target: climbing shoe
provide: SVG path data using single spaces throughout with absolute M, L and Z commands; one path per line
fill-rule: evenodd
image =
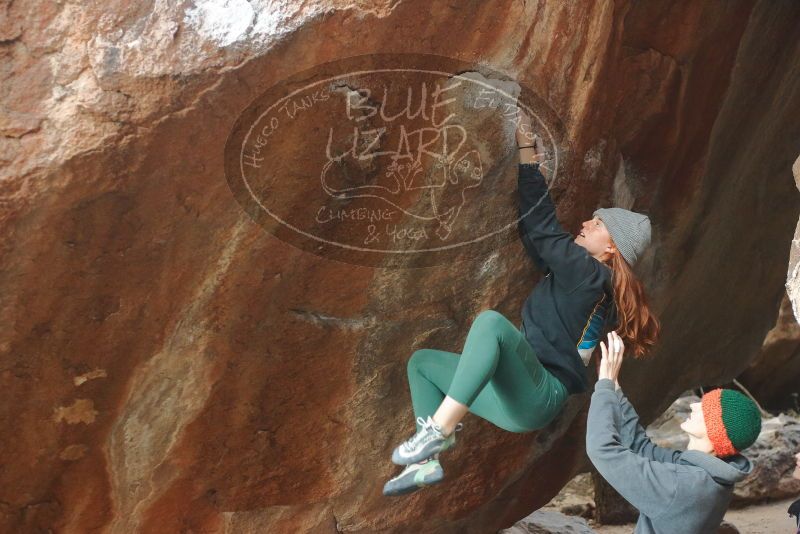
M 444 476 L 443 470 L 438 459 L 438 455 L 420 462 L 414 463 L 406 466 L 400 474 L 386 482 L 383 489 L 384 496 L 395 496 L 408 494 L 427 486 L 435 484 L 441 481 Z
M 444 436 L 440 426 L 436 425 L 430 415 L 426 420 L 419 416 L 417 421 L 421 427 L 413 436 L 396 447 L 392 454 L 392 462 L 398 465 L 407 465 L 421 461 L 450 448 L 455 445 L 455 433 L 463 428 L 463 424 L 459 422 L 452 433 L 448 436 Z

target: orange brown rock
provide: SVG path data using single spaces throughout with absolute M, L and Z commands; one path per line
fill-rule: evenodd
M 634 3 L 630 1 L 532 2 L 301 2 L 260 12 L 256 2 L 134 3 L 117 0 L 99 3 L 37 1 L 4 3 L 0 17 L 0 226 L 0 325 L 0 382 L 3 411 L 0 532 L 134 532 L 490 532 L 509 526 L 549 500 L 575 473 L 587 468 L 582 443 L 587 396 L 575 396 L 552 426 L 533 434 L 511 435 L 469 414 L 461 445 L 443 464 L 448 482 L 402 500 L 387 500 L 379 490 L 396 469 L 389 460 L 392 448 L 414 430 L 404 364 L 415 349 L 427 346 L 459 351 L 474 315 L 489 306 L 515 319 L 537 276 L 518 243 L 502 248 L 483 273 L 484 257 L 423 269 L 379 269 L 328 260 L 292 247 L 254 223 L 235 201 L 224 178 L 223 144 L 238 114 L 262 91 L 298 71 L 339 57 L 378 52 L 422 52 L 492 64 L 542 95 L 562 118 L 572 146 L 567 182 L 557 195 L 561 220 L 571 229 L 597 206 L 623 201 L 652 214 L 655 246 L 640 268 L 664 324 L 664 338 L 653 358 L 624 368 L 621 380 L 643 417 L 656 414 L 686 388 L 736 377 L 775 321 L 800 202 L 790 169 L 797 156 L 800 5 L 762 1 Z M 514 210 L 511 190 L 491 199 L 490 211 Z

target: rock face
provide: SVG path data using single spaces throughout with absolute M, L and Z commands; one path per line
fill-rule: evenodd
M 589 525 L 585 519 L 562 514 L 554 511 L 545 511 L 537 510 L 527 517 L 517 523 L 512 528 L 500 530 L 499 534 L 552 534 L 556 533 L 569 534 L 591 534 L 595 532 Z
M 787 274 L 786 291 L 783 297 L 776 323 L 767 334 L 757 355 L 739 379 L 760 403 L 762 407 L 775 410 L 790 409 L 798 410 L 798 377 L 800 377 L 800 358 L 797 357 L 800 352 L 800 326 L 797 319 L 800 313 L 800 268 L 798 264 L 798 245 L 800 237 L 800 222 L 799 222 L 791 245 L 789 270 Z M 800 187 L 800 156 L 792 167 L 796 184 Z
M 795 320 L 800 320 L 800 220 L 798 223 L 792 242 L 789 267 L 786 284 L 787 293 L 791 302 Z M 793 163 L 792 170 L 797 187 L 800 188 L 800 156 Z
M 736 486 L 731 504 L 732 507 L 738 507 L 767 500 L 777 500 L 797 495 L 800 490 L 800 481 L 792 476 L 795 468 L 794 456 L 798 451 L 800 443 L 800 419 L 784 414 L 762 421 L 762 430 L 758 439 L 745 453 L 754 464 L 755 468 L 752 474 Z
M 792 304 L 787 292 L 782 299 L 776 324 L 768 333 L 761 348 L 748 369 L 743 372 L 739 379 L 743 384 L 765 409 L 779 410 L 784 409 L 798 409 L 798 379 L 800 372 L 800 326 L 795 318 L 792 308 Z
M 627 364 L 620 379 L 643 418 L 660 412 L 686 388 L 723 382 L 739 374 L 775 320 L 799 204 L 789 168 L 797 156 L 800 98 L 800 3 L 767 1 L 635 3 L 630 1 L 448 3 L 340 1 L 296 4 L 203 0 L 177 7 L 167 2 L 132 3 L 113 0 L 99 4 L 41 1 L 4 3 L 0 15 L 0 119 L 1 249 L 0 304 L 3 413 L 0 530 L 87 532 L 486 532 L 509 526 L 549 500 L 577 472 L 584 469 L 586 394 L 574 396 L 555 422 L 535 434 L 509 434 L 469 414 L 461 447 L 443 462 L 448 482 L 404 499 L 386 500 L 379 489 L 396 470 L 389 460 L 390 450 L 414 428 L 404 366 L 412 351 L 425 346 L 460 352 L 471 320 L 481 309 L 494 308 L 514 320 L 537 275 L 517 242 L 491 255 L 419 270 L 364 268 L 301 251 L 265 232 L 238 206 L 224 179 L 223 144 L 239 113 L 266 88 L 307 67 L 340 57 L 377 52 L 423 52 L 494 65 L 543 98 L 561 118 L 572 150 L 558 201 L 561 219 L 570 230 L 600 205 L 620 205 L 651 213 L 655 242 L 639 268 L 664 324 L 662 342 L 651 360 Z M 513 211 L 512 187 L 485 204 L 493 212 Z

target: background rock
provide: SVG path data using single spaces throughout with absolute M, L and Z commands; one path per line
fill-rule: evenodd
M 723 521 L 718 529 L 716 534 L 739 534 L 739 530 L 734 524 L 724 521 Z
M 797 321 L 800 316 L 800 267 L 797 265 L 800 264 L 800 221 L 799 221 L 793 238 L 790 253 L 790 258 L 786 284 L 787 293 L 792 304 L 793 314 Z M 793 163 L 792 170 L 797 187 L 800 188 L 800 155 Z
M 538 510 L 515 524 L 512 528 L 500 530 L 498 534 L 548 534 L 552 533 L 565 534 L 591 534 L 595 532 L 584 519 L 572 516 L 565 515 L 558 512 Z
M 752 474 L 736 486 L 731 504 L 732 507 L 740 507 L 747 504 L 796 496 L 800 493 L 800 480 L 793 478 L 796 460 L 793 455 L 800 451 L 800 420 L 795 416 L 780 413 L 778 416 L 762 421 L 762 430 L 757 441 L 744 452 L 754 464 L 754 470 Z
M 768 332 L 761 348 L 751 364 L 738 379 L 759 402 L 763 408 L 775 410 L 800 408 L 797 397 L 800 390 L 800 342 L 800 326 L 794 316 L 789 295 L 785 294 L 782 300 L 776 325 Z
M 444 464 L 449 482 L 402 500 L 386 501 L 379 489 L 395 469 L 388 459 L 392 447 L 413 429 L 404 363 L 417 347 L 459 351 L 473 317 L 491 307 L 518 321 L 521 304 L 538 279 L 518 243 L 505 247 L 485 272 L 486 258 L 469 258 L 425 270 L 380 270 L 331 261 L 300 251 L 264 232 L 236 205 L 223 176 L 223 144 L 237 116 L 262 90 L 303 69 L 339 57 L 376 52 L 424 52 L 491 64 L 537 92 L 561 116 L 572 147 L 570 177 L 557 197 L 560 219 L 571 230 L 596 207 L 616 202 L 652 214 L 655 243 L 639 268 L 664 324 L 662 343 L 651 359 L 626 365 L 621 379 L 643 418 L 659 413 L 687 388 L 723 382 L 738 375 L 775 322 L 799 201 L 788 169 L 796 157 L 800 125 L 793 113 L 800 105 L 800 3 L 766 1 L 637 3 L 627 1 L 464 4 L 405 2 L 324 1 L 296 4 L 199 1 L 194 4 L 107 2 L 101 4 L 41 1 L 2 3 L 0 38 L 3 83 L 0 87 L 0 226 L 0 319 L 5 326 L 0 343 L 4 468 L 0 476 L 0 531 L 207 532 L 487 532 L 511 525 L 545 503 L 585 465 L 584 436 L 587 395 L 576 395 L 548 429 L 516 436 L 468 415 L 462 446 Z M 513 164 L 504 172 L 509 194 L 491 198 L 489 210 L 513 210 Z

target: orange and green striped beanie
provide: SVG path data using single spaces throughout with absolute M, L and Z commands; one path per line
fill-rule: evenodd
M 750 446 L 757 438 L 761 429 L 761 416 L 758 407 L 749 397 L 735 390 L 718 388 L 704 394 L 701 400 L 702 408 L 708 436 L 714 448 L 715 455 L 719 457 L 730 456 Z

